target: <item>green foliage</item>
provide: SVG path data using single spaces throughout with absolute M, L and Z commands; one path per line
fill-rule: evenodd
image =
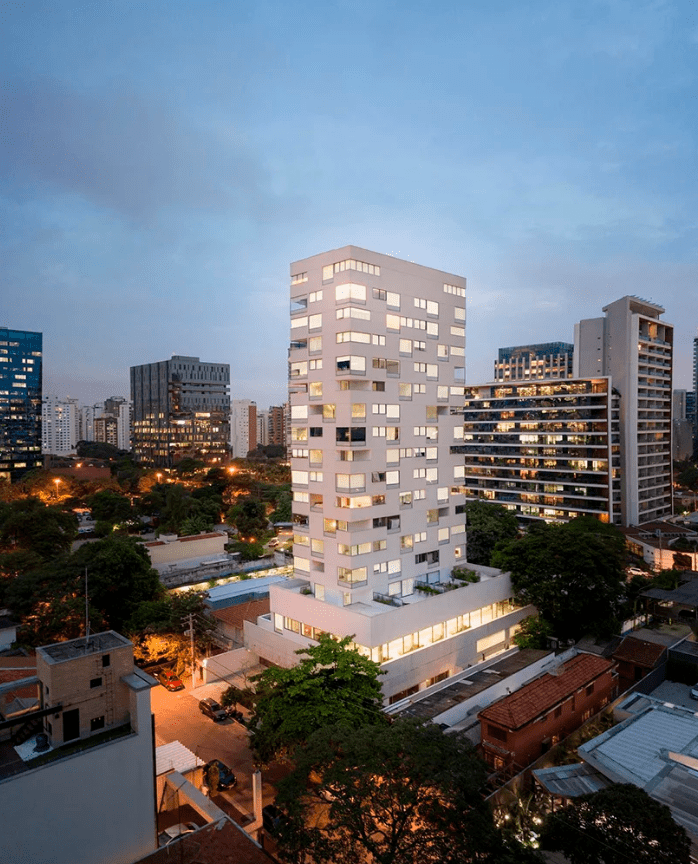
M 276 508 L 269 518 L 272 523 L 285 522 L 292 522 L 292 496 L 290 492 L 283 492 L 279 494 L 276 503 Z
M 47 506 L 35 498 L 19 499 L 0 508 L 0 547 L 4 550 L 21 550 L 34 553 L 45 560 L 70 550 L 73 541 L 77 535 L 77 519 L 74 513 L 65 511 L 56 506 Z
M 266 552 L 263 544 L 259 542 L 249 543 L 251 542 L 243 542 L 235 540 L 225 546 L 227 550 L 233 553 L 239 553 L 241 561 L 246 562 L 258 560 L 264 556 Z
M 465 506 L 467 527 L 467 548 L 468 560 L 475 564 L 490 566 L 492 555 L 498 543 L 516 538 L 519 533 L 517 520 L 514 514 L 503 506 L 483 501 L 472 501 Z
M 514 643 L 520 648 L 546 649 L 548 646 L 548 639 L 553 635 L 551 625 L 544 619 L 539 616 L 528 616 L 521 621 L 520 628 L 513 638 Z
M 617 784 L 593 794 L 580 797 L 569 807 L 549 815 L 544 823 L 540 840 L 542 848 L 563 853 L 571 864 L 625 864 L 629 861 L 645 864 L 690 864 L 690 842 L 684 828 L 675 823 L 668 807 L 656 801 L 640 788 L 629 784 Z
M 651 581 L 651 587 L 669 591 L 674 590 L 679 586 L 683 572 L 676 569 L 663 569 Z
M 174 470 L 177 475 L 181 477 L 192 475 L 202 470 L 206 467 L 206 463 L 191 457 L 183 457 L 175 466 Z
M 582 517 L 566 524 L 533 524 L 525 535 L 495 550 L 492 561 L 493 565 L 510 572 L 517 601 L 522 604 L 533 604 L 558 637 L 578 638 L 588 632 L 605 637 L 619 631 L 618 615 L 621 611 L 624 594 L 625 541 L 619 529 L 589 517 Z
M 132 512 L 130 498 L 107 489 L 99 492 L 89 497 L 87 501 L 87 506 L 91 509 L 93 517 L 95 521 L 105 521 L 112 524 L 130 519 Z
M 382 864 L 460 864 L 498 860 L 497 855 L 504 847 L 482 795 L 487 770 L 467 740 L 458 736 L 445 736 L 436 725 L 400 719 L 392 724 L 381 724 L 370 728 L 338 725 L 319 729 L 296 754 L 294 771 L 279 783 L 277 802 L 289 815 L 288 823 L 280 830 L 278 841 L 286 858 L 295 862 L 350 864 L 368 860 Z
M 680 472 L 677 478 L 678 484 L 683 487 L 692 491 L 698 491 L 698 468 L 694 465 L 690 465 Z
M 234 706 L 239 704 L 251 711 L 254 707 L 256 699 L 256 695 L 254 691 L 248 688 L 240 688 L 234 685 L 231 685 L 223 691 L 220 697 L 220 704 L 224 707 Z
M 85 569 L 87 569 L 90 616 L 94 630 L 98 621 L 101 629 L 114 629 L 122 633 L 128 620 L 142 600 L 153 600 L 163 595 L 157 572 L 151 568 L 148 555 L 144 548 L 131 538 L 111 534 L 106 539 L 83 545 L 72 554 L 58 557 L 14 578 L 7 588 L 6 599 L 11 609 L 20 616 L 25 626 L 22 638 L 31 644 L 44 644 L 79 635 L 84 615 Z M 65 617 L 60 617 L 61 604 L 65 609 Z
M 378 680 L 380 666 L 350 647 L 351 636 L 338 641 L 327 634 L 319 636 L 318 644 L 296 652 L 301 658 L 298 664 L 288 669 L 271 667 L 253 679 L 256 683 L 257 703 L 249 725 L 251 732 L 251 746 L 257 760 L 263 764 L 292 753 L 296 746 L 304 742 L 313 731 L 335 723 L 344 724 L 352 728 L 381 725 L 387 721 L 381 710 L 381 689 Z
M 93 442 L 81 441 L 77 443 L 76 450 L 77 455 L 82 458 L 109 460 L 117 459 L 126 455 L 127 451 L 123 451 L 113 445 L 102 442 Z
M 465 582 L 472 583 L 476 583 L 480 581 L 480 576 L 477 572 L 464 568 L 454 568 L 452 571 L 452 578 Z
M 258 539 L 268 531 L 268 518 L 266 514 L 266 505 L 261 501 L 248 496 L 238 500 L 237 504 L 230 509 L 227 515 L 228 522 L 236 527 L 241 537 L 254 537 Z

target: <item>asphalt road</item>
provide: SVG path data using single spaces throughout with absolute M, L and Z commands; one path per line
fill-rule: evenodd
M 212 685 L 197 689 L 193 696 L 187 680 L 187 689 L 177 692 L 170 692 L 161 686 L 151 689 L 151 703 L 155 721 L 156 745 L 179 741 L 204 761 L 217 758 L 230 767 L 237 777 L 237 785 L 233 790 L 221 794 L 239 809 L 252 813 L 252 775 L 254 767 L 246 729 L 240 724 L 230 719 L 222 723 L 215 722 L 200 712 L 197 697 L 218 696 Z M 273 784 L 284 774 L 282 766 L 274 766 L 263 774 L 263 805 L 271 803 L 276 795 Z

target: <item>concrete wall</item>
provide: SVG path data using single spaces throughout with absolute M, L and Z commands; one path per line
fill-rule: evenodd
M 152 564 L 157 565 L 171 563 L 218 554 L 223 554 L 226 541 L 225 535 L 217 533 L 210 533 L 179 539 L 175 541 L 162 543 L 155 541 L 146 545 Z
M 258 667 L 257 656 L 245 648 L 239 648 L 204 659 L 202 663 L 203 683 L 206 684 L 211 682 L 245 675 L 252 669 Z M 278 664 L 282 666 L 291 664 Z
M 30 771 L 0 780 L 0 807 L 3 829 L 0 833 L 0 861 L 7 864 L 129 864 L 156 849 L 153 748 L 150 730 L 145 730 L 139 735 L 131 735 L 56 761 Z

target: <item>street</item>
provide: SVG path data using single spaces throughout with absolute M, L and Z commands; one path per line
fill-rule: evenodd
M 223 681 L 199 687 L 192 696 L 191 682 L 186 680 L 186 689 L 178 692 L 170 692 L 161 686 L 151 689 L 151 703 L 155 721 L 156 747 L 177 740 L 206 762 L 216 757 L 231 768 L 237 777 L 237 785 L 232 791 L 220 793 L 236 807 L 251 814 L 253 809 L 252 788 L 252 776 L 254 766 L 246 729 L 239 723 L 229 719 L 220 724 L 200 713 L 197 700 L 207 695 L 217 699 L 226 685 Z M 271 803 L 276 795 L 273 784 L 285 773 L 281 766 L 272 766 L 271 770 L 263 774 L 263 805 Z

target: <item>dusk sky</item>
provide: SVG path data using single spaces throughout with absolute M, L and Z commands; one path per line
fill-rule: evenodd
M 489 380 L 499 346 L 572 339 L 576 320 L 600 316 L 605 304 L 629 293 L 662 304 L 675 328 L 675 387 L 690 388 L 692 344 L 698 322 L 697 108 L 698 16 L 696 3 L 633 0 L 509 2 L 382 0 L 239 2 L 204 0 L 96 0 L 31 0 L 0 4 L 0 55 L 5 86 L 0 121 L 0 235 L 1 265 L 0 325 L 44 332 L 44 393 L 73 396 L 88 404 L 128 393 L 128 367 L 184 354 L 231 365 L 231 398 L 253 398 L 261 409 L 286 400 L 290 262 L 350 243 L 467 277 L 467 381 L 474 384 Z

